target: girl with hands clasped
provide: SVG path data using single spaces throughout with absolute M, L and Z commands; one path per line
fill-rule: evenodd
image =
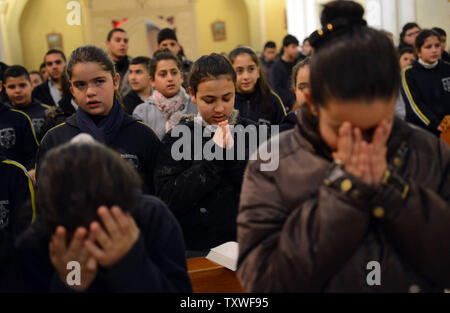
M 141 195 L 141 183 L 138 175 L 129 163 L 121 159 L 117 153 L 103 145 L 95 142 L 78 142 L 65 144 L 48 152 L 42 162 L 37 194 L 37 205 L 41 214 L 35 223 L 19 237 L 16 244 L 27 285 L 34 291 L 45 292 L 65 292 L 69 291 L 100 292 L 188 292 L 192 290 L 187 272 L 182 234 L 178 223 L 164 204 L 155 197 Z M 110 179 L 113 172 L 115 179 Z
M 363 6 L 353 1 L 333 1 L 324 5 L 321 17 L 322 28 L 311 35 L 310 42 L 316 51 L 310 65 L 310 88 L 304 92 L 306 103 L 297 113 L 297 123 L 294 129 L 279 136 L 279 168 L 271 172 L 260 171 L 260 160 L 249 161 L 243 183 L 237 220 L 238 227 L 239 257 L 237 274 L 245 290 L 251 292 L 439 292 L 450 287 L 450 149 L 447 144 L 426 131 L 412 126 L 393 114 L 400 85 L 400 70 L 397 53 L 390 40 L 382 33 L 365 25 Z
M 158 160 L 155 176 L 155 187 L 158 196 L 163 199 L 181 224 L 186 245 L 188 257 L 204 255 L 212 248 L 228 241 L 236 241 L 236 218 L 242 181 L 249 154 L 249 141 L 245 140 L 245 146 L 237 147 L 237 125 L 252 126 L 256 129 L 254 122 L 242 117 L 238 111 L 234 109 L 236 74 L 230 62 L 223 56 L 215 54 L 202 57 L 193 64 L 189 79 L 189 90 L 192 100 L 197 106 L 199 114 L 182 115 L 179 122 L 162 140 L 162 146 Z M 243 158 L 238 158 L 239 154 L 235 152 L 239 149 L 244 152 Z M 208 149 L 213 156 L 205 154 Z M 179 146 L 180 142 L 184 143 L 181 150 Z M 232 153 L 234 158 L 228 158 Z

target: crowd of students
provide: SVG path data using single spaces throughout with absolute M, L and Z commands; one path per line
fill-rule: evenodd
M 352 1 L 333 1 L 325 4 L 321 16 L 322 28 L 303 40 L 300 52 L 298 39 L 287 34 L 279 54 L 273 41 L 267 42 L 260 56 L 250 47 L 238 46 L 226 56 L 214 53 L 192 62 L 187 59 L 173 29 L 162 29 L 158 36 L 159 49 L 151 56 L 128 57 L 128 34 L 122 29 L 113 29 L 107 34 L 106 51 L 91 45 L 76 48 L 67 60 L 62 51 L 49 50 L 39 71 L 28 71 L 20 65 L 1 66 L 0 138 L 0 291 L 56 292 L 192 292 L 185 258 L 205 255 L 212 248 L 230 240 L 239 242 L 238 276 L 246 292 L 359 291 L 442 291 L 450 286 L 450 148 L 439 137 L 442 119 L 450 115 L 450 74 L 445 31 L 439 28 L 421 30 L 416 23 L 407 23 L 401 33 L 398 48 L 386 34 L 367 26 L 362 6 Z M 251 130 L 257 131 L 260 149 L 279 147 L 270 157 L 279 159 L 278 167 L 270 171 L 262 170 L 265 160 L 251 148 Z M 374 286 L 366 284 L 366 264 L 372 261 L 380 262 L 383 284 Z M 81 265 L 81 283 L 73 285 L 67 281 L 67 264 L 73 260 Z M 280 131 L 260 131 L 274 126 Z

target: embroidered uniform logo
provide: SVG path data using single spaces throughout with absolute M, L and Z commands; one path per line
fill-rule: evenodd
M 45 121 L 45 119 L 43 118 L 35 118 L 33 119 L 32 120 L 33 127 L 35 131 L 35 132 L 39 132 L 41 128 Z
M 15 145 L 16 141 L 15 129 L 11 128 L 0 129 L 0 146 L 6 149 L 10 149 L 11 148 Z
M 9 201 L 7 200 L 2 200 L 4 201 L 0 201 L 0 229 L 2 229 L 8 226 L 9 222 L 9 211 L 6 207 L 9 203 Z
M 445 91 L 450 92 L 450 77 L 449 77 L 442 79 L 443 87 Z
M 139 166 L 139 159 L 136 155 L 128 154 L 120 154 L 121 158 L 125 160 L 136 170 L 138 170 Z

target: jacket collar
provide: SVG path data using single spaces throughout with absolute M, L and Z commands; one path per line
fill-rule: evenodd
M 131 116 L 127 115 L 129 114 L 124 114 L 123 120 L 121 125 L 123 125 L 120 127 L 124 127 L 127 126 L 136 122 L 136 119 Z M 69 125 L 79 129 L 76 119 L 76 115 L 75 113 L 68 117 L 65 122 Z

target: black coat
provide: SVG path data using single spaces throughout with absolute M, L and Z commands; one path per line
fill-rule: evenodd
M 130 115 L 132 115 L 135 108 L 140 104 L 144 102 L 137 93 L 133 90 L 131 90 L 123 99 L 123 105 L 125 109 L 125 112 L 129 114 Z
M 128 115 L 124 115 L 124 117 L 121 128 L 116 137 L 109 147 L 117 151 L 123 159 L 129 161 L 142 177 L 145 187 L 145 193 L 154 194 L 153 183 L 153 176 L 155 163 L 160 145 L 160 141 L 152 129 L 143 123 L 136 120 Z M 81 133 L 81 131 L 77 124 L 76 115 L 74 114 L 61 124 L 48 131 L 42 140 L 37 156 L 37 169 L 39 172 L 39 165 L 46 153 L 52 148 L 70 141 L 72 138 Z
M 51 95 L 50 90 L 48 83 L 48 80 L 47 80 L 35 87 L 32 93 L 32 99 L 36 99 L 42 103 L 43 103 L 50 106 L 56 106 L 56 104 Z
M 292 89 L 291 84 L 291 75 L 292 69 L 296 63 L 295 62 L 289 63 L 282 60 L 282 58 L 278 58 L 272 66 L 270 70 L 269 79 L 270 85 L 273 90 L 279 95 L 282 101 L 286 108 L 290 110 L 295 102 L 295 94 Z
M 17 292 L 23 292 L 30 291 L 25 288 L 23 274 L 20 267 L 19 260 L 16 250 L 14 246 L 14 240 L 11 234 L 10 234 L 5 230 L 0 229 L 0 293 Z
M 32 123 L 28 115 L 15 109 L 10 108 L 4 104 L 0 102 L 0 153 L 9 159 L 16 161 L 24 165 L 27 169 L 31 169 L 34 165 L 36 153 L 38 146 L 38 142 L 33 127 Z
M 193 292 L 187 272 L 183 241 L 179 225 L 176 220 L 164 204 L 157 198 L 150 196 L 142 196 L 140 205 L 132 214 L 140 231 L 139 238 L 126 256 L 111 268 L 104 268 L 100 267 L 96 277 L 86 292 L 133 292 L 180 293 Z M 39 218 L 28 230 L 19 237 L 16 244 L 26 281 L 26 287 L 30 287 L 35 292 L 72 292 L 69 288 L 64 284 L 56 273 L 49 257 L 49 243 L 52 234 L 48 234 L 43 228 Z
M 415 61 L 403 71 L 402 79 L 403 87 L 401 91 L 406 107 L 406 113 L 405 120 L 411 123 L 424 128 L 439 136 L 437 129 L 445 115 L 450 115 L 450 64 L 440 60 L 435 68 L 427 69 L 417 61 Z
M 236 219 L 242 181 L 245 168 L 248 158 L 249 151 L 244 151 L 246 160 L 206 160 L 203 156 L 198 160 L 194 160 L 194 143 L 199 138 L 193 139 L 200 134 L 193 134 L 197 129 L 201 131 L 205 128 L 194 121 L 194 115 L 188 115 L 181 119 L 180 123 L 164 136 L 155 172 L 155 184 L 156 194 L 165 202 L 181 224 L 186 245 L 188 250 L 205 250 L 228 241 L 236 240 Z M 174 130 L 179 129 L 180 125 L 189 130 L 190 135 L 187 159 L 177 161 L 172 156 L 172 148 L 175 143 L 182 138 L 186 139 L 183 134 L 172 137 Z M 254 123 L 244 118 L 238 117 L 236 112 L 229 120 L 230 125 L 254 125 Z M 213 136 L 201 139 L 202 148 Z M 215 149 L 224 154 L 223 149 L 215 145 Z M 246 150 L 249 146 L 247 141 Z
M 285 117 L 286 113 L 282 100 L 280 98 L 275 92 L 271 91 L 270 98 L 270 102 L 271 106 L 270 109 L 264 108 L 262 104 L 257 104 L 257 95 L 259 88 L 256 88 L 254 92 L 250 94 L 246 94 L 236 93 L 234 108 L 238 110 L 240 115 L 253 121 L 258 124 L 275 125 L 279 125 L 284 117 Z

